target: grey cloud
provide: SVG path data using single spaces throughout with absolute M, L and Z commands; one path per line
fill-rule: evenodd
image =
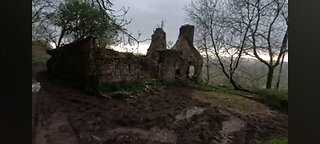
M 134 34 L 138 32 L 142 32 L 141 39 L 151 38 L 150 37 L 153 31 L 157 26 L 163 19 L 165 25 L 164 29 L 167 35 L 167 41 L 174 41 L 177 39 L 179 31 L 179 27 L 187 23 L 185 20 L 186 17 L 183 9 L 184 5 L 188 4 L 191 0 L 114 0 L 114 9 L 118 9 L 122 7 L 130 7 L 128 14 L 126 16 L 127 19 L 132 19 L 131 24 L 127 26 L 127 29 Z

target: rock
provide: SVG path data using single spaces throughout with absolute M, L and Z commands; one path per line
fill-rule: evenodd
M 92 138 L 97 141 L 101 141 L 101 138 L 100 138 L 96 136 L 92 135 Z
M 183 112 L 179 114 L 175 117 L 177 119 L 175 120 L 180 120 L 189 119 L 194 115 L 198 115 L 202 114 L 205 109 L 200 107 L 195 106 L 191 108 L 183 111 Z
M 38 93 L 36 92 L 40 91 L 41 87 L 40 82 L 34 81 L 32 83 L 32 93 Z

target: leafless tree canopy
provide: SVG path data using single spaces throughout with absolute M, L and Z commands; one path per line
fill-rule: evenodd
M 287 0 L 226 0 L 222 1 L 216 0 L 195 0 L 185 7 L 189 21 L 195 24 L 198 35 L 196 36 L 199 47 L 204 50 L 208 66 L 210 57 L 218 58 L 218 62 L 217 64 L 224 74 L 231 82 L 235 89 L 242 89 L 240 85 L 237 84 L 233 78 L 243 55 L 250 55 L 256 58 L 268 67 L 266 88 L 271 88 L 274 69 L 280 64 L 281 57 L 287 52 L 288 30 L 288 5 Z M 268 55 L 270 60 L 266 60 L 262 58 L 261 54 Z M 208 69 L 206 74 L 209 74 Z

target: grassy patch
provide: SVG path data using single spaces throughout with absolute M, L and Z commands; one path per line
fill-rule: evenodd
M 280 138 L 271 138 L 262 142 L 261 144 L 288 144 L 288 138 L 284 137 Z
M 233 89 L 233 88 L 226 86 L 210 85 L 193 85 L 194 88 L 198 90 L 208 91 L 215 92 L 221 92 L 231 94 L 238 95 L 246 97 L 253 98 L 252 94 L 247 92 L 239 91 Z
M 32 70 L 35 71 L 42 70 L 46 68 L 46 64 L 47 60 L 50 58 L 50 54 L 49 56 L 46 51 L 46 50 L 50 47 L 46 46 L 40 42 L 32 42 Z
M 116 99 L 125 99 L 134 98 L 138 97 L 135 95 L 144 88 L 144 87 L 143 83 L 137 82 L 133 82 L 135 83 L 118 83 L 106 84 L 99 86 L 99 93 L 102 95 Z
M 164 87 L 173 85 L 177 85 L 178 83 L 177 81 L 159 80 L 154 79 L 150 79 L 142 82 L 125 83 L 121 83 L 105 84 L 99 87 L 99 92 L 103 95 L 108 95 L 113 98 L 117 98 L 121 99 L 128 98 L 136 98 L 140 92 L 144 91 L 147 92 L 147 91 L 152 92 L 161 91 Z
M 201 91 L 196 91 L 193 95 L 197 98 L 204 101 L 212 103 L 219 106 L 225 107 L 229 107 L 243 112 L 247 112 L 249 113 L 254 112 L 258 112 L 260 108 L 258 104 L 255 102 L 249 99 L 247 99 L 243 97 L 223 92 L 219 92 Z
M 283 112 L 287 112 L 288 110 L 288 90 L 267 89 L 263 89 L 251 88 L 252 93 L 247 92 L 239 91 L 233 89 L 233 88 L 225 86 L 209 85 L 192 85 L 192 87 L 198 90 L 214 92 L 226 93 L 236 95 L 242 96 L 257 101 L 277 110 L 279 110 Z
M 281 111 L 286 112 L 288 111 L 288 90 L 284 90 L 270 89 L 253 89 L 253 92 L 258 95 L 261 99 L 259 101 L 263 103 L 268 106 Z
M 198 84 L 190 83 L 189 85 L 193 87 L 193 88 L 197 90 L 208 91 L 217 91 L 219 90 L 215 87 L 211 85 Z

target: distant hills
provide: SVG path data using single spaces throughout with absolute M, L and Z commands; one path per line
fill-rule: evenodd
M 266 79 L 266 75 L 268 70 L 266 65 L 255 59 L 251 58 L 241 58 L 241 60 L 238 68 L 235 75 L 235 80 L 237 80 L 242 86 L 253 87 L 265 87 Z M 221 84 L 231 86 L 229 82 L 221 70 L 217 59 L 211 59 L 209 64 L 210 70 L 210 78 L 211 76 L 210 84 L 215 84 L 213 85 Z M 282 69 L 282 72 L 280 82 L 280 87 L 286 89 L 288 88 L 288 62 L 284 62 Z M 277 83 L 280 65 L 275 69 L 273 80 L 273 87 L 275 87 L 276 83 Z M 206 77 L 206 65 L 204 62 L 203 71 L 203 78 L 205 81 Z M 221 58 L 225 63 L 226 64 L 230 60 L 226 57 Z M 229 65 L 226 65 L 227 70 Z

